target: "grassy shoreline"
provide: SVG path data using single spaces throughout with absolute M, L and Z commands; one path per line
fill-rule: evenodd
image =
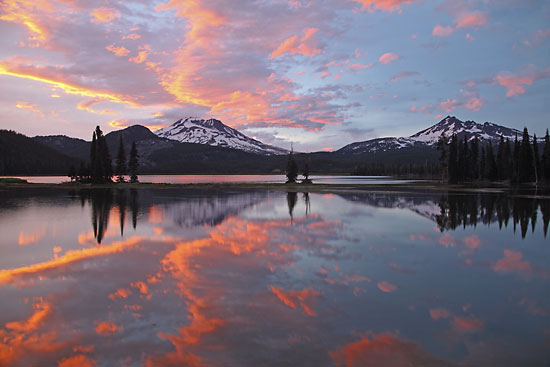
M 512 192 L 517 195 L 519 191 L 529 191 L 531 196 L 534 189 L 541 190 L 536 195 L 550 198 L 550 191 L 548 186 L 539 186 L 538 188 L 533 185 L 512 186 L 496 183 L 488 185 L 464 185 L 430 182 L 426 182 L 379 184 L 296 184 L 274 183 L 189 183 L 185 184 L 171 183 L 119 183 L 97 184 L 57 183 L 29 183 L 25 180 L 0 179 L 0 188 L 51 188 L 76 190 L 81 189 L 184 189 L 219 190 L 235 189 L 244 190 L 254 190 L 258 189 L 291 192 L 329 193 L 330 192 L 393 192 L 416 192 L 437 191 L 473 193 L 478 192 Z

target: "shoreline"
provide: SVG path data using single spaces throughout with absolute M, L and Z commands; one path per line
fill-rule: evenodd
M 288 192 L 328 193 L 333 192 L 389 192 L 393 193 L 400 192 L 415 192 L 420 193 L 428 191 L 441 191 L 461 193 L 505 193 L 522 194 L 517 191 L 527 191 L 526 195 L 533 196 L 533 190 L 540 191 L 540 194 L 535 193 L 536 197 L 550 198 L 550 187 L 546 185 L 537 187 L 533 185 L 524 185 L 512 186 L 495 183 L 487 185 L 471 185 L 428 182 L 377 184 L 311 184 L 261 183 L 189 183 L 185 184 L 171 183 L 117 183 L 95 184 L 59 183 L 36 183 L 5 181 L 0 180 L 0 188 L 16 188 L 23 189 L 32 188 L 82 190 L 97 189 L 179 189 L 188 190 L 192 189 L 211 190 L 225 190 L 229 189 L 246 190 L 270 190 Z

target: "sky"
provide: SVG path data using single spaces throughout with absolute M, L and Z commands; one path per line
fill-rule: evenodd
M 160 0 L 100 1 L 82 0 L 1 0 L 0 11 L 0 127 L 32 136 L 61 134 L 89 140 L 96 124 L 106 133 L 139 123 L 155 130 L 187 117 L 215 118 L 262 142 L 303 151 L 334 150 L 352 142 L 387 136 L 409 136 L 451 115 L 463 120 L 488 121 L 542 135 L 550 124 L 550 3 L 545 0 Z

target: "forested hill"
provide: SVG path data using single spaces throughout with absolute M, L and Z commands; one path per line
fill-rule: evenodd
M 79 162 L 78 158 L 70 157 L 44 145 L 39 143 L 24 135 L 12 131 L 4 130 L 0 130 L 0 175 L 40 175 L 59 174 L 66 175 L 72 165 L 78 166 Z

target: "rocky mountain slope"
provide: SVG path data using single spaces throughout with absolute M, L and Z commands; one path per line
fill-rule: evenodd
M 186 143 L 193 143 L 237 149 L 252 153 L 266 155 L 279 155 L 289 153 L 284 149 L 272 146 L 251 138 L 215 119 L 186 118 L 177 121 L 172 125 L 154 132 L 157 136 Z

